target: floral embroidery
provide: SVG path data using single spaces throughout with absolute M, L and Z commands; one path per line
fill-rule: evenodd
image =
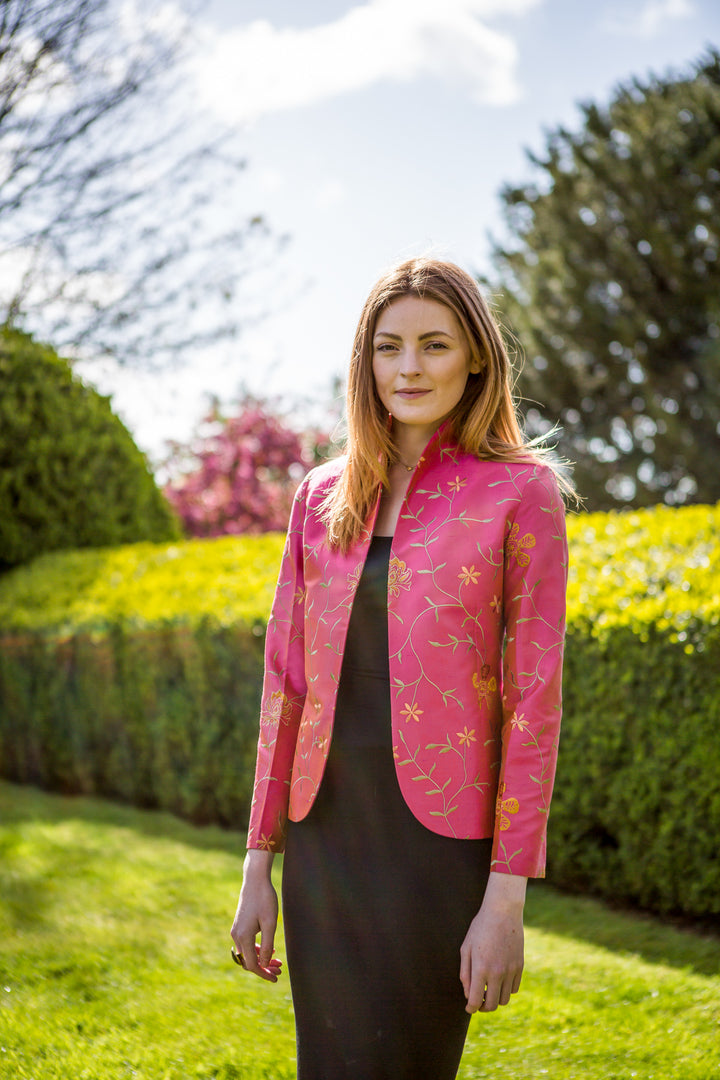
M 359 565 L 351 572 L 347 574 L 347 587 L 349 591 L 355 591 L 358 586 L 362 571 L 362 565 Z
M 455 479 L 447 481 L 449 488 L 457 494 L 467 483 L 467 479 L 462 479 L 456 475 Z
M 457 575 L 464 585 L 477 584 L 480 574 L 480 570 L 476 570 L 474 564 L 468 568 L 462 565 L 461 572 Z
M 418 722 L 424 710 L 420 709 L 417 704 L 412 704 L 406 703 L 404 707 L 400 712 L 407 722 L 412 719 Z
M 272 849 L 275 845 L 275 840 L 269 837 L 263 832 L 260 837 L 258 842 L 260 849 L 268 851 Z
M 399 596 L 401 588 L 406 590 L 410 589 L 412 577 L 412 572 L 407 566 L 405 562 L 394 556 L 389 562 L 388 583 L 388 588 L 389 594 L 395 598 Z
M 529 721 L 523 714 L 517 715 L 517 712 L 513 712 L 510 721 L 511 726 L 518 729 L 522 732 L 529 730 Z
M 501 608 L 501 602 L 500 598 L 495 594 L 489 606 L 499 615 Z
M 298 588 L 295 593 L 293 598 L 296 605 L 304 604 L 306 597 L 306 590 L 302 588 Z
M 475 734 L 475 729 L 468 730 L 467 725 L 462 732 L 457 732 L 456 734 L 461 745 L 469 746 L 472 742 L 477 741 Z
M 508 558 L 515 557 L 519 566 L 526 567 L 530 561 L 530 557 L 524 549 L 531 549 L 535 547 L 536 541 L 535 536 L 531 533 L 525 534 L 522 538 L 518 538 L 520 529 L 519 525 L 516 521 L 512 527 L 507 542 L 507 554 Z
M 268 725 L 272 727 L 277 727 L 281 720 L 286 725 L 292 717 L 292 707 L 286 695 L 280 691 L 274 691 L 271 695 L 268 703 L 263 713 L 263 721 Z
M 489 705 L 491 695 L 497 691 L 497 681 L 494 675 L 489 675 L 491 670 L 489 665 L 484 665 L 481 669 L 480 673 L 473 673 L 472 680 L 474 686 L 477 692 L 480 705 L 484 702 Z
M 499 787 L 496 805 L 496 815 L 499 819 L 499 827 L 500 831 L 505 831 L 510 828 L 511 823 L 508 814 L 517 814 L 519 810 L 519 801 L 515 798 L 503 798 L 506 788 L 504 781 Z

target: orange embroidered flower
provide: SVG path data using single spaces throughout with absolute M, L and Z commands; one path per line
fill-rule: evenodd
M 508 814 L 514 815 L 518 813 L 519 809 L 519 804 L 517 799 L 513 798 L 504 798 L 506 787 L 504 781 L 499 787 L 496 805 L 496 816 L 499 817 L 499 827 L 501 831 L 505 831 L 510 828 L 511 823 Z
M 401 711 L 401 714 L 405 719 L 408 723 L 411 719 L 418 722 L 424 710 L 420 709 L 416 704 L 412 704 L 406 703 L 404 707 Z
M 389 565 L 388 580 L 388 590 L 390 595 L 394 597 L 399 596 L 400 588 L 409 590 L 412 578 L 412 572 L 407 566 L 405 562 L 394 556 L 390 561 Z
M 263 850 L 268 851 L 275 846 L 275 840 L 268 838 L 263 832 L 259 839 L 259 847 Z
M 301 604 L 305 602 L 306 596 L 306 592 L 303 588 L 298 588 L 294 595 L 294 600 L 295 604 Z
M 292 715 L 292 708 L 286 695 L 280 691 L 274 691 L 271 695 L 262 715 L 262 720 L 268 725 L 276 728 L 281 721 L 287 725 Z
M 523 732 L 529 729 L 529 721 L 523 714 L 517 715 L 517 712 L 513 712 L 510 721 L 511 726 L 518 729 Z
M 456 734 L 461 745 L 469 746 L 473 742 L 477 741 L 475 734 L 475 729 L 470 729 L 468 732 L 467 724 L 462 732 L 457 732 Z
M 397 745 L 393 745 L 393 757 L 395 760 L 399 760 L 399 753 Z
M 462 565 L 461 572 L 457 575 L 464 585 L 476 584 L 480 575 L 480 570 L 476 570 L 473 563 L 470 568 Z
M 354 570 L 347 574 L 347 587 L 349 591 L 354 591 L 358 586 L 362 571 L 362 566 L 360 565 Z
M 501 602 L 500 598 L 495 594 L 489 606 L 499 615 L 501 608 Z
M 453 480 L 447 481 L 449 488 L 457 494 L 467 483 L 467 479 L 463 479 L 456 475 L 456 478 Z
M 477 692 L 480 705 L 484 702 L 489 705 L 491 695 L 497 691 L 497 681 L 495 677 L 490 675 L 491 670 L 489 665 L 484 665 L 481 669 L 480 673 L 473 673 L 472 680 L 474 686 Z
M 520 529 L 519 525 L 516 521 L 513 525 L 507 540 L 506 550 L 508 559 L 515 557 L 519 566 L 526 567 L 530 561 L 530 557 L 524 549 L 533 549 L 537 541 L 532 533 L 528 533 L 518 539 Z

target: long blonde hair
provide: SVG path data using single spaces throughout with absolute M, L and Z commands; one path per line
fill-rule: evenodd
M 474 279 L 457 265 L 427 257 L 409 259 L 392 268 L 378 280 L 365 302 L 355 335 L 347 386 L 347 461 L 342 475 L 323 503 L 322 511 L 330 543 L 345 551 L 359 538 L 378 495 L 378 486 L 388 487 L 388 468 L 398 457 L 386 411 L 377 392 L 372 368 L 374 334 L 380 313 L 396 300 L 409 295 L 440 302 L 453 312 L 465 334 L 472 360 L 479 362 L 479 374 L 469 373 L 464 394 L 448 419 L 450 434 L 462 449 L 482 459 L 509 461 L 548 461 L 549 450 L 525 439 L 513 399 L 513 368 L 498 326 Z M 572 495 L 572 488 L 559 466 L 555 466 L 561 488 Z

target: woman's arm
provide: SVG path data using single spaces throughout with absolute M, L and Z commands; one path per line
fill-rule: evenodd
M 491 871 L 481 908 L 471 924 L 462 946 L 460 976 L 467 1002 L 466 1011 L 472 1013 L 478 1011 L 489 1012 L 509 1003 L 511 995 L 519 990 L 524 962 L 523 912 L 527 878 Z

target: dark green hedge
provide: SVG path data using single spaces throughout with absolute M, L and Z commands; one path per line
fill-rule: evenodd
M 263 640 L 250 630 L 203 621 L 194 626 L 176 625 L 141 631 L 118 625 L 102 636 L 79 632 L 65 640 L 37 635 L 15 636 L 0 640 L 0 732 L 1 774 L 4 778 L 67 793 L 99 794 L 143 806 L 164 808 L 198 823 L 214 822 L 241 829 L 247 822 L 256 749 L 256 717 L 261 688 Z
M 0 776 L 58 790 L 96 793 L 172 810 L 196 821 L 214 821 L 240 828 L 246 825 L 254 760 L 262 669 L 262 637 L 278 565 L 282 538 L 270 535 L 46 556 L 0 580 Z M 563 735 L 550 825 L 548 877 L 554 883 L 655 910 L 707 917 L 720 913 L 720 545 L 720 507 L 693 507 L 570 517 L 571 568 Z
M 0 326 L 0 570 L 28 562 L 41 553 L 54 550 L 128 543 L 142 540 L 163 541 L 180 536 L 178 523 L 154 480 L 145 459 L 120 419 L 113 412 L 109 400 L 75 376 L 68 362 L 20 331 Z

